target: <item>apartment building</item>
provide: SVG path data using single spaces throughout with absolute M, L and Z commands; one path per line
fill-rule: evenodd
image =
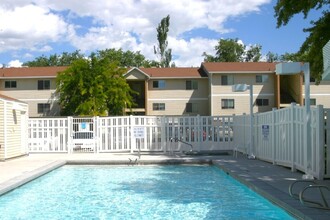
M 260 112 L 268 111 L 272 109 L 285 107 L 293 102 L 303 106 L 304 100 L 303 75 L 299 74 L 287 76 L 280 76 L 276 74 L 275 67 L 276 63 L 258 62 L 226 63 L 220 62 L 218 63 L 202 63 L 200 67 L 194 68 L 129 68 L 125 76 L 129 85 L 140 94 L 134 97 L 137 106 L 132 110 L 135 115 L 227 115 L 249 113 L 250 92 L 248 90 L 243 92 L 233 92 L 232 88 L 233 84 L 242 84 L 253 85 L 253 112 Z M 0 69 L 0 93 L 28 103 L 30 117 L 55 116 L 59 115 L 60 110 L 55 92 L 56 88 L 56 76 L 59 71 L 63 71 L 67 67 L 24 67 L 22 68 L 8 68 Z M 311 83 L 311 105 L 322 105 L 326 108 L 330 108 L 330 83 L 325 81 L 318 85 Z M 131 112 L 126 109 L 127 115 Z
M 28 103 L 29 109 L 29 117 L 54 116 L 59 115 L 59 106 L 56 100 L 55 92 L 56 88 L 56 79 L 57 73 L 66 69 L 66 67 L 24 67 L 20 68 L 4 68 L 0 69 L 0 94 L 17 99 L 26 103 Z

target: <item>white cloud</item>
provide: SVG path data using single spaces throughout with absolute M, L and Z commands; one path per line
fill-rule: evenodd
M 22 67 L 22 65 L 23 63 L 18 60 L 13 60 L 8 63 L 8 67 Z
M 202 59 L 202 52 L 212 53 L 218 40 L 195 35 L 188 39 L 182 39 L 182 34 L 198 28 L 203 28 L 214 31 L 219 34 L 233 31 L 230 27 L 226 27 L 225 22 L 231 18 L 258 11 L 261 6 L 272 1 L 270 0 L 207 0 L 180 0 L 176 1 L 160 0 L 124 0 L 120 1 L 96 0 L 83 1 L 79 0 L 36 0 L 32 2 L 23 0 L 2 0 L 0 4 L 0 52 L 27 49 L 31 51 L 51 51 L 56 43 L 67 42 L 72 46 L 83 51 L 93 51 L 97 49 L 114 48 L 126 50 L 139 51 L 149 59 L 155 59 L 153 52 L 153 45 L 157 44 L 157 35 L 156 28 L 163 17 L 170 15 L 169 47 L 172 48 L 172 54 L 179 58 L 175 61 L 177 66 L 188 65 L 199 65 Z M 90 26 L 86 27 L 84 23 L 77 23 L 79 18 L 91 18 Z M 88 32 L 83 34 L 77 34 L 78 29 L 82 27 Z
M 0 51 L 12 50 L 16 50 L 26 48 L 34 48 L 38 47 L 43 48 L 50 42 L 56 42 L 60 40 L 64 37 L 68 27 L 68 24 L 65 23 L 61 17 L 52 13 L 48 10 L 42 8 L 35 5 L 25 5 L 27 6 L 13 8 L 15 9 L 6 10 L 0 7 L 0 38 L 2 46 L 0 49 Z

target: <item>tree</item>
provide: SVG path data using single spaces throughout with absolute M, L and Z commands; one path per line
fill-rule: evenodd
M 120 67 L 151 67 L 153 66 L 158 67 L 158 63 L 152 63 L 152 61 L 146 60 L 145 56 L 140 53 L 140 51 L 134 52 L 127 50 L 129 51 L 124 51 L 121 49 L 115 50 L 117 49 L 107 49 L 103 50 L 98 50 L 97 54 L 100 58 L 104 58 L 107 59 L 112 62 L 118 62 Z
M 224 40 L 226 39 L 220 39 L 219 43 L 216 47 L 215 45 L 216 53 L 217 57 L 216 58 L 218 62 L 242 62 L 245 48 L 245 45 L 238 43 L 238 39 L 237 38 L 235 39 L 230 39 Z
M 301 57 L 301 61 L 310 62 L 311 74 L 316 80 L 318 82 L 320 82 L 323 71 L 323 64 L 322 49 L 326 43 L 330 40 L 330 13 L 329 9 L 330 1 L 328 0 L 302 0 L 298 1 L 294 0 L 288 0 L 284 1 L 278 0 L 274 8 L 275 12 L 275 17 L 277 20 L 277 27 L 285 26 L 290 20 L 293 16 L 300 13 L 304 13 L 304 18 L 307 18 L 309 12 L 313 9 L 318 10 L 322 10 L 322 16 L 316 21 L 311 21 L 311 27 L 304 29 L 304 32 L 309 32 L 309 35 L 304 42 L 301 47 L 298 53 Z
M 216 52 L 216 56 L 213 56 L 208 54 L 204 52 L 203 54 L 205 63 L 206 62 L 244 62 L 242 61 L 249 62 L 257 62 L 260 60 L 261 56 L 261 45 L 252 45 L 247 51 L 245 45 L 238 42 L 238 41 L 237 37 L 236 39 L 220 39 L 215 47 Z
M 258 62 L 260 60 L 261 56 L 261 52 L 262 46 L 257 44 L 258 45 L 254 45 L 250 46 L 250 48 L 246 51 L 245 56 L 245 62 Z
M 100 50 L 95 53 L 100 58 L 105 58 L 112 62 L 118 62 L 118 65 L 122 67 L 157 67 L 159 66 L 158 62 L 146 60 L 145 56 L 140 53 L 139 51 L 135 52 L 129 51 L 124 51 L 121 49 L 115 50 L 117 49 L 106 49 L 104 50 Z M 48 57 L 43 55 L 37 58 L 33 61 L 29 61 L 23 64 L 23 65 L 31 67 L 50 66 L 67 66 L 71 65 L 73 61 L 83 58 L 85 57 L 78 50 L 72 53 L 64 52 L 60 55 L 55 54 Z
M 61 115 L 86 115 L 90 116 L 103 115 L 122 115 L 125 107 L 129 108 L 133 106 L 132 94 L 134 93 L 126 82 L 124 75 L 127 72 L 125 68 L 118 67 L 118 63 L 109 61 L 108 59 L 98 57 L 94 54 L 91 54 L 88 60 L 82 58 L 75 61 L 65 70 L 57 75 L 57 93 L 59 97 L 59 101 L 61 108 Z
M 276 53 L 271 52 L 269 51 L 266 55 L 267 62 L 276 62 L 280 61 L 280 56 Z
M 25 63 L 23 63 L 23 66 L 33 67 L 50 66 L 68 66 L 76 60 L 83 58 L 84 56 L 85 55 L 81 54 L 79 50 L 77 50 L 71 53 L 65 52 L 64 52 L 60 55 L 55 54 L 48 57 L 47 57 L 44 55 L 38 57 L 33 61 L 29 61 Z
M 158 47 L 156 48 L 154 45 L 154 52 L 157 56 L 158 53 L 160 56 L 160 66 L 163 67 L 169 67 L 172 59 L 172 51 L 171 49 L 167 49 L 168 43 L 167 38 L 167 34 L 169 30 L 170 21 L 170 17 L 168 14 L 166 17 L 162 19 L 156 30 L 157 30 Z

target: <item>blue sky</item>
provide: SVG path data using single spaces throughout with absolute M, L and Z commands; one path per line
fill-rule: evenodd
M 286 27 L 276 28 L 276 20 L 274 16 L 274 10 L 275 0 L 181 0 L 174 1 L 166 0 L 91 0 L 87 1 L 73 0 L 1 0 L 0 7 L 0 63 L 9 66 L 20 66 L 24 62 L 32 60 L 41 55 L 60 54 L 64 52 L 71 52 L 78 50 L 88 55 L 93 51 L 112 48 L 135 51 L 140 51 L 149 60 L 158 60 L 153 53 L 153 46 L 157 44 L 157 35 L 156 28 L 163 16 L 170 15 L 170 30 L 168 36 L 169 48 L 172 48 L 173 60 L 177 66 L 199 66 L 203 59 L 202 55 L 204 51 L 210 54 L 215 54 L 214 48 L 219 39 L 237 38 L 247 45 L 261 44 L 263 56 L 269 52 L 280 54 L 297 52 L 307 36 L 302 29 L 310 26 L 310 20 L 316 19 L 321 15 L 321 11 L 313 11 L 305 21 L 302 15 L 295 16 Z

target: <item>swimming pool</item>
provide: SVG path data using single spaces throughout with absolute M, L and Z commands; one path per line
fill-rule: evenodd
M 184 166 L 180 165 L 156 166 L 82 166 L 75 166 L 64 166 L 49 173 L 0 197 L 1 219 L 115 219 L 253 219 L 295 219 L 284 211 L 271 203 L 234 179 L 215 166 Z

